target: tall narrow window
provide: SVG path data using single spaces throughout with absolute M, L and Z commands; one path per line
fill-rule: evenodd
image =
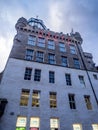
M 36 55 L 36 61 L 41 62 L 43 62 L 44 58 L 44 53 L 39 51 L 38 51 Z
M 32 94 L 32 107 L 39 107 L 40 103 L 40 91 L 36 90 L 34 90 Z
M 57 107 L 57 103 L 56 94 L 55 92 L 50 92 L 50 108 L 56 108 Z
M 79 80 L 81 85 L 85 86 L 85 84 L 84 77 L 80 75 L 79 76 Z
M 60 42 L 59 45 L 60 52 L 66 52 L 65 45 L 64 43 Z
M 38 44 L 36 44 L 40 47 L 45 47 L 45 39 L 40 37 L 38 39 Z
M 73 59 L 74 63 L 74 67 L 78 69 L 80 69 L 80 63 L 78 59 L 74 58 Z
M 37 69 L 35 69 L 34 77 L 34 81 L 40 81 L 41 75 L 41 70 Z
M 98 124 L 92 124 L 92 126 L 93 130 L 98 130 Z
M 55 81 L 55 73 L 53 71 L 49 71 L 49 83 L 54 83 Z
M 71 85 L 71 78 L 70 74 L 65 74 L 66 81 L 66 85 Z
M 87 109 L 90 110 L 92 110 L 92 106 L 90 100 L 90 96 L 89 95 L 85 95 L 84 97 Z
M 32 68 L 27 68 L 25 69 L 24 80 L 31 80 Z
M 73 54 L 77 54 L 76 51 L 76 49 L 74 45 L 70 45 L 70 53 Z
M 27 48 L 26 53 L 25 59 L 28 60 L 32 60 L 33 58 L 34 53 L 33 55 L 34 51 L 30 49 L 28 49 Z
M 28 39 L 28 44 L 31 45 L 35 46 L 36 42 L 36 37 L 34 36 L 29 36 Z
M 82 125 L 80 124 L 73 124 L 73 130 L 82 130 Z
M 39 130 L 40 128 L 40 118 L 38 117 L 31 117 L 30 120 L 30 130 Z
M 76 109 L 75 100 L 75 96 L 76 95 L 72 94 L 67 95 L 69 96 L 69 101 L 70 109 Z
M 30 90 L 26 89 L 23 89 L 21 93 L 20 105 L 23 106 L 27 106 L 28 104 L 29 96 Z
M 53 40 L 48 40 L 48 49 L 50 49 L 54 50 L 55 48 L 55 44 Z
M 48 63 L 53 64 L 55 64 L 55 55 L 50 53 L 48 55 Z
M 96 79 L 98 79 L 97 74 L 93 74 L 94 79 L 98 80 Z
M 50 121 L 50 130 L 58 130 L 59 128 L 59 119 L 57 118 L 51 118 Z
M 61 64 L 62 66 L 66 66 L 67 68 L 68 64 L 67 61 L 67 57 L 63 56 L 61 56 Z
M 17 117 L 16 128 L 16 130 L 26 130 L 26 128 L 27 118 L 22 116 L 18 116 L 20 117 Z

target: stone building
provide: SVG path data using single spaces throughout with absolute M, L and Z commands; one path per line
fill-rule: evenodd
M 45 26 L 42 20 L 34 18 L 28 20 L 22 17 L 17 22 L 15 26 L 17 31 L 14 41 L 12 49 L 5 68 L 2 75 L 0 75 L 1 82 L 0 85 L 0 130 L 98 130 L 98 69 L 93 61 L 93 57 L 91 53 L 83 52 L 81 45 L 82 45 L 83 41 L 81 35 L 77 32 L 74 33 L 73 31 L 69 34 L 65 34 L 51 31 Z

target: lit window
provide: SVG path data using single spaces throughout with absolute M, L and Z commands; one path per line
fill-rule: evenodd
M 55 55 L 50 53 L 48 55 L 48 63 L 53 64 L 55 64 Z
M 96 74 L 93 74 L 94 79 L 96 79 L 97 81 L 98 78 Z
M 92 126 L 93 130 L 98 130 L 98 124 L 92 124 Z
M 57 103 L 56 94 L 55 92 L 50 92 L 50 108 L 56 108 L 57 107 Z
M 59 119 L 57 118 L 51 118 L 50 121 L 50 130 L 58 130 L 59 128 Z
M 38 44 L 36 44 L 40 47 L 45 47 L 45 39 L 43 38 L 38 38 Z
M 32 68 L 27 68 L 25 69 L 24 80 L 31 80 Z
M 73 130 L 82 130 L 82 125 L 80 124 L 73 124 Z
M 25 117 L 19 116 L 21 117 L 17 117 L 16 128 L 16 130 L 26 130 L 26 128 L 27 118 Z
M 76 49 L 74 45 L 70 45 L 70 53 L 73 54 L 77 54 L 76 51 Z
M 28 39 L 28 44 L 31 45 L 35 46 L 36 42 L 36 37 L 34 36 L 29 36 Z
M 30 120 L 30 130 L 39 130 L 40 126 L 40 118 L 38 117 L 31 117 Z
M 34 90 L 32 94 L 32 106 L 35 107 L 39 107 L 40 101 L 40 91 Z
M 53 49 L 54 51 L 55 47 L 55 44 L 53 40 L 48 40 L 48 49 Z
M 74 67 L 78 69 L 80 69 L 80 63 L 78 59 L 73 58 L 74 63 Z
M 70 74 L 65 74 L 66 81 L 66 85 L 71 85 L 71 78 Z
M 53 71 L 49 71 L 49 83 L 54 83 L 55 81 L 55 73 Z
M 41 70 L 37 69 L 35 69 L 34 77 L 34 81 L 40 81 L 41 75 Z
M 75 100 L 75 95 L 73 94 L 69 94 L 68 97 L 69 97 L 69 101 L 70 109 L 76 109 Z
M 21 93 L 20 105 L 23 106 L 27 106 L 28 105 L 29 95 L 30 91 L 31 90 L 23 89 Z
M 65 45 L 65 44 L 60 42 L 59 45 L 60 52 L 66 52 Z
M 29 49 L 28 50 L 27 48 L 26 53 L 25 59 L 28 60 L 32 60 L 33 59 L 33 55 L 34 51 Z
M 89 95 L 85 95 L 84 97 L 87 109 L 90 110 L 92 110 L 92 106 L 90 100 L 90 96 Z
M 68 66 L 67 61 L 67 57 L 63 56 L 61 56 L 61 62 L 62 66 L 66 66 L 67 67 Z
M 80 75 L 79 74 L 79 78 L 81 85 L 85 85 L 84 77 Z
M 44 53 L 39 51 L 38 51 L 36 55 L 36 61 L 41 62 L 43 62 L 44 57 Z

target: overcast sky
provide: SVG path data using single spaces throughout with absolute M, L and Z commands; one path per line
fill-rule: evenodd
M 38 14 L 38 18 L 43 20 L 45 24 L 49 29 L 57 32 L 70 33 L 72 28 L 73 28 L 74 32 L 79 32 L 81 35 L 83 39 L 83 44 L 82 46 L 84 51 L 89 52 L 93 54 L 94 61 L 98 66 L 98 0 L 0 0 L 0 71 L 2 71 L 3 70 L 9 55 L 13 43 L 13 39 L 16 33 L 15 26 L 15 25 L 17 21 L 20 17 L 24 17 L 27 19 L 31 18 L 32 17 L 36 17 Z

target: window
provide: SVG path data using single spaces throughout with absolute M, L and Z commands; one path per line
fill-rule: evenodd
M 85 95 L 84 97 L 87 109 L 90 110 L 92 110 L 92 106 L 90 100 L 90 96 L 89 95 Z
M 73 60 L 74 62 L 74 67 L 80 69 L 80 65 L 79 60 L 74 58 Z
M 65 45 L 65 44 L 60 42 L 59 45 L 60 52 L 66 52 Z
M 94 79 L 96 79 L 97 81 L 98 78 L 96 74 L 93 74 Z
M 25 69 L 24 80 L 31 80 L 32 68 L 27 68 Z
M 38 44 L 36 44 L 40 47 L 45 47 L 45 39 L 44 38 L 40 38 L 39 36 L 38 40 Z
M 20 117 L 17 117 L 16 128 L 16 130 L 26 130 L 26 128 L 27 118 L 22 116 L 18 116 Z
M 33 59 L 33 55 L 34 51 L 29 49 L 28 50 L 27 48 L 26 53 L 25 59 L 28 60 L 32 60 Z
M 35 69 L 34 80 L 35 81 L 40 81 L 41 75 L 41 70 L 37 69 Z
M 65 74 L 66 81 L 66 85 L 71 85 L 71 78 L 70 74 Z
M 92 126 L 93 130 L 98 130 L 98 124 L 92 124 Z
M 59 128 L 59 119 L 57 118 L 51 118 L 50 121 L 50 130 L 58 130 Z
M 63 56 L 61 56 L 61 64 L 62 66 L 66 66 L 67 67 L 68 66 L 67 61 L 67 57 Z
M 30 130 L 39 130 L 40 126 L 40 118 L 38 117 L 31 117 L 30 120 Z
M 81 85 L 85 85 L 84 77 L 80 75 L 79 74 L 79 78 Z
M 36 37 L 34 36 L 29 36 L 28 39 L 28 44 L 31 45 L 35 46 L 36 42 Z
M 53 64 L 55 64 L 55 55 L 50 53 L 48 55 L 48 63 Z
M 49 83 L 54 83 L 55 81 L 55 73 L 53 71 L 49 71 Z
M 69 101 L 70 109 L 76 109 L 75 101 L 75 97 L 74 99 L 75 95 L 74 94 L 70 94 L 68 95 L 69 97 Z
M 27 106 L 28 104 L 29 96 L 30 90 L 26 89 L 23 89 L 21 93 L 20 105 L 23 106 Z
M 76 49 L 74 45 L 70 45 L 70 53 L 73 54 L 77 54 L 76 51 Z
M 73 124 L 73 130 L 82 130 L 82 125 L 80 124 Z
M 57 107 L 57 103 L 56 94 L 55 92 L 50 92 L 50 108 L 56 108 Z
M 36 55 L 37 57 L 36 56 L 36 61 L 41 62 L 43 62 L 44 58 L 44 54 L 45 53 L 38 51 Z
M 53 40 L 48 40 L 48 49 L 53 49 L 54 51 L 55 47 L 55 44 Z
M 40 101 L 40 91 L 36 90 L 34 90 L 32 94 L 32 106 L 35 107 L 39 107 Z

